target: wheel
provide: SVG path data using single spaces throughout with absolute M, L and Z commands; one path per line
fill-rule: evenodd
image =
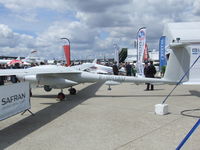
M 44 85 L 44 90 L 47 92 L 49 92 L 53 89 L 48 85 Z
M 75 88 L 71 88 L 69 89 L 70 95 L 75 95 L 76 93 L 76 89 Z
M 14 75 L 12 75 L 11 78 L 11 82 L 13 83 L 17 83 L 18 81 L 17 77 Z
M 59 94 L 58 92 L 57 98 L 61 101 L 63 101 L 65 99 L 65 95 L 61 92 Z

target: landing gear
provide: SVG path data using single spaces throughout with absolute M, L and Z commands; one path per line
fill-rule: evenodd
M 75 95 L 76 93 L 76 89 L 75 88 L 71 88 L 69 89 L 70 95 Z
M 109 84 L 108 90 L 111 91 L 112 90 L 110 85 Z
M 11 76 L 11 81 L 12 83 L 16 83 L 19 82 L 18 78 L 14 75 Z
M 58 99 L 61 101 L 63 101 L 65 98 L 65 93 L 64 95 L 63 90 L 62 88 L 60 93 L 58 93 L 57 98 Z M 69 90 L 70 94 L 71 95 L 75 95 L 76 93 L 76 89 L 71 87 Z
M 48 85 L 44 85 L 44 90 L 47 92 L 49 92 L 53 89 Z
M 66 98 L 65 97 L 64 93 L 60 92 L 59 94 L 58 92 L 57 98 L 61 101 L 62 101 Z
M 32 96 L 32 90 L 30 88 L 29 92 L 31 98 Z
M 61 101 L 63 101 L 65 98 L 65 93 L 64 95 L 63 90 L 62 88 L 60 93 L 58 93 L 57 98 Z

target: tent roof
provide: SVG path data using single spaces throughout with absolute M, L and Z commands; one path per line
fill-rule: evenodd
M 163 35 L 168 37 L 170 40 L 170 41 L 174 39 L 175 40 L 177 39 L 175 38 L 180 38 L 181 41 L 200 41 L 200 22 L 182 22 L 178 23 L 170 23 L 166 24 L 164 30 Z

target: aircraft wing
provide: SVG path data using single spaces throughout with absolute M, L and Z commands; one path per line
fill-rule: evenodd
M 73 77 L 74 75 L 74 77 L 79 74 L 81 74 L 81 72 L 75 71 L 73 72 L 55 72 L 41 73 L 37 73 L 36 76 L 42 78 L 40 77 L 45 78 L 49 77 L 60 78 L 67 79 L 71 77 L 72 76 Z
M 35 84 L 46 85 L 50 85 L 51 87 L 58 88 L 64 88 L 79 84 L 77 83 L 79 82 L 74 81 L 74 79 L 78 78 L 79 74 L 80 76 L 81 71 L 75 70 L 65 67 L 57 67 L 51 66 L 53 67 L 35 67 L 27 69 L 4 69 L 0 70 L 0 76 L 7 76 L 16 75 L 18 79 L 24 81 L 28 81 Z
M 95 64 L 97 64 L 97 59 L 94 59 L 92 63 Z
M 89 81 L 112 81 L 112 83 L 115 82 L 129 82 L 137 84 L 144 83 L 158 83 L 163 84 L 165 83 L 170 84 L 174 84 L 174 81 L 167 80 L 165 79 L 151 78 L 139 77 L 127 76 L 123 76 L 117 75 L 119 76 L 113 75 L 108 75 L 98 74 L 94 74 L 87 72 L 83 72 L 82 71 L 81 76 L 82 81 L 88 82 Z M 110 82 L 106 83 L 109 84 L 109 83 Z
M 25 72 L 26 69 L 0 69 L 0 76 L 5 76 L 18 75 L 26 73 L 26 70 Z
M 60 71 L 53 71 L 55 70 L 49 71 L 45 71 L 35 72 L 31 72 L 27 69 L 0 69 L 0 76 L 5 76 L 16 75 L 20 75 L 24 74 L 24 75 L 28 74 L 27 75 L 31 74 L 38 75 L 49 76 L 53 75 L 51 76 L 58 75 L 73 74 L 79 74 L 82 72 L 80 71 L 64 71 L 66 72 Z
M 3 76 L 16 75 L 18 79 L 23 80 L 27 80 L 27 81 L 39 83 L 45 85 L 51 85 L 59 87 L 67 87 L 81 83 L 89 82 L 106 81 L 112 81 L 108 84 L 119 82 L 129 82 L 137 84 L 144 83 L 166 83 L 171 84 L 170 80 L 151 78 L 144 78 L 132 77 L 124 76 L 108 75 L 96 74 L 83 71 L 76 70 L 70 67 L 54 66 L 37 66 L 39 67 L 34 67 L 26 69 L 4 69 L 0 70 L 0 76 Z

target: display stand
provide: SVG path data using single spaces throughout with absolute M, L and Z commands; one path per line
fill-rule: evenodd
M 25 110 L 25 111 L 20 114 L 22 115 L 27 111 L 33 116 L 35 116 L 35 114 L 28 109 Z

